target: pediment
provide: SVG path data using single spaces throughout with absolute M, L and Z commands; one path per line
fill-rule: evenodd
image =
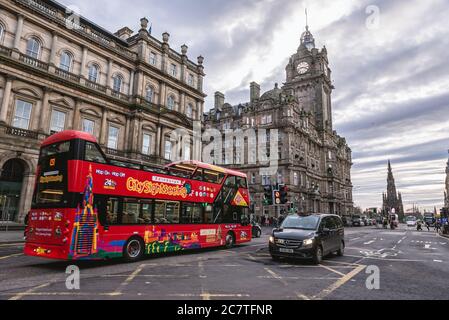
M 72 108 L 73 106 L 73 102 L 65 98 L 57 98 L 59 99 L 55 99 L 49 100 L 49 103 L 55 105 L 62 106 L 68 108 Z
M 34 98 L 39 99 L 41 98 L 41 94 L 36 90 L 28 87 L 18 87 L 12 90 L 12 91 L 17 94 L 19 94 L 25 96 Z
M 89 115 L 96 117 L 101 117 L 101 114 L 97 111 L 93 109 L 89 108 L 84 108 L 80 110 L 81 113 Z

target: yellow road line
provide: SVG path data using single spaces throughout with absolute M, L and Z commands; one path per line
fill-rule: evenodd
M 14 254 L 6 256 L 0 257 L 0 261 L 1 260 L 17 256 L 21 256 L 24 254 L 22 253 L 16 253 L 18 254 Z
M 319 265 L 319 266 L 325 269 L 335 273 L 341 276 L 345 276 L 345 274 L 336 270 L 333 269 L 333 268 L 320 264 Z
M 145 264 L 142 264 L 131 274 L 125 279 L 115 291 L 112 295 L 121 295 L 122 293 L 122 289 L 130 284 L 131 281 L 142 271 L 145 266 Z
M 338 280 L 330 286 L 319 293 L 312 298 L 320 300 L 326 297 L 336 290 L 342 286 L 362 271 L 367 267 L 364 265 L 360 265 L 352 271 L 347 274 L 343 277 Z
M 268 268 L 264 268 L 269 274 L 273 276 L 273 278 L 277 279 L 278 280 L 286 286 L 288 285 L 286 281 L 280 276 L 270 269 Z
M 309 297 L 303 294 L 295 292 L 297 297 L 302 300 L 311 300 Z
M 27 296 L 33 294 L 35 291 L 48 286 L 52 283 L 48 282 L 50 283 L 47 283 L 34 287 L 30 289 L 25 292 L 16 294 L 16 295 L 9 299 L 10 300 L 19 300 L 25 296 Z

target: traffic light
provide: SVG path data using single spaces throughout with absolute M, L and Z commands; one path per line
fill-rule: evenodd
M 264 189 L 264 195 L 263 204 L 267 206 L 268 205 L 272 205 L 273 203 L 273 193 L 272 186 L 265 186 Z
M 288 193 L 287 194 L 288 189 L 287 186 L 283 185 L 281 185 L 280 187 L 279 185 L 280 200 L 280 204 L 286 204 L 288 201 L 287 197 Z
M 274 204 L 276 205 L 280 205 L 281 203 L 281 194 L 279 190 L 274 190 L 273 193 Z

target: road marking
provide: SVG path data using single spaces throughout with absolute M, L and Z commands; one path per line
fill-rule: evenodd
M 430 249 L 430 244 L 426 244 L 424 248 L 426 249 Z
M 335 273 L 341 276 L 345 276 L 345 274 L 327 266 L 320 264 L 319 265 L 319 266 L 325 269 Z
M 356 238 L 349 239 L 349 241 L 354 241 L 360 239 L 360 237 L 356 237 Z
M 309 300 L 311 299 L 307 296 L 303 294 L 295 292 L 297 297 L 302 300 Z
M 268 268 L 264 268 L 269 274 L 273 276 L 273 278 L 277 279 L 278 280 L 286 286 L 288 285 L 286 281 L 280 276 L 270 269 Z
M 19 300 L 25 296 L 32 294 L 37 290 L 48 286 L 52 283 L 49 282 L 32 288 L 22 293 L 19 293 L 8 300 Z
M 364 245 L 369 245 L 375 242 L 377 240 L 370 240 L 372 241 L 365 242 Z
M 440 260 L 432 260 L 435 262 L 442 263 L 444 261 Z
M 24 243 L 11 243 L 7 244 L 1 244 L 0 247 L 15 247 L 13 246 L 23 247 L 24 245 Z
M 250 295 L 248 294 L 209 294 L 211 293 L 203 294 L 194 294 L 189 293 L 185 294 L 167 294 L 167 296 L 176 297 L 200 297 L 204 299 L 204 297 L 211 298 L 211 297 L 224 298 L 237 298 L 250 297 Z
M 192 275 L 161 275 L 153 274 L 149 274 L 147 275 L 137 275 L 134 277 L 153 278 L 187 278 L 191 276 Z M 101 275 L 101 277 L 106 278 L 113 278 L 130 277 L 127 275 Z
M 398 258 L 398 259 L 378 258 L 380 257 L 365 256 L 349 255 L 345 254 L 346 257 L 362 258 L 361 260 L 365 259 L 378 260 L 388 261 L 401 262 L 425 262 L 429 260 L 420 260 L 402 259 Z
M 323 290 L 319 293 L 317 295 L 313 296 L 313 299 L 317 299 L 319 300 L 323 299 L 342 286 L 349 281 L 366 268 L 366 266 L 364 265 L 360 265 L 340 279 L 327 288 Z
M 111 295 L 121 295 L 122 293 L 122 289 L 130 284 L 135 278 L 143 269 L 145 266 L 145 264 L 143 264 L 136 268 L 134 272 L 127 277 L 120 285 Z
M 14 254 L 6 256 L 0 257 L 0 261 L 1 260 L 9 258 L 18 256 L 22 256 L 24 254 L 22 253 L 16 253 L 18 254 Z

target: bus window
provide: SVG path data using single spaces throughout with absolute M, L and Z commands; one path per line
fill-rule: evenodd
M 86 142 L 85 153 L 85 160 L 90 162 L 94 162 L 104 164 L 108 163 L 107 162 L 101 152 L 95 144 L 90 142 Z
M 116 225 L 121 223 L 121 215 L 119 218 L 119 206 L 120 204 L 118 199 L 114 198 L 109 198 L 107 206 L 106 219 L 107 225 Z
M 238 188 L 243 188 L 247 189 L 248 188 L 247 186 L 247 182 L 246 178 L 242 177 L 236 177 L 236 183 Z
M 148 224 L 152 223 L 152 219 L 153 207 L 152 203 L 142 203 L 142 212 L 139 218 L 138 223 L 141 224 Z
M 202 208 L 201 204 L 197 203 L 183 203 L 182 207 L 180 224 L 194 224 L 201 223 L 201 214 Z
M 212 205 L 207 205 L 204 210 L 203 216 L 202 223 L 206 224 L 210 224 L 213 223 L 213 209 Z
M 224 178 L 224 174 L 219 172 L 205 169 L 204 168 L 203 181 L 216 184 L 221 184 Z
M 180 208 L 180 204 L 179 202 L 157 201 L 156 200 L 155 211 L 155 223 L 158 224 L 178 224 L 179 222 Z
M 122 220 L 122 224 L 137 224 L 138 219 L 140 214 L 140 204 L 135 200 L 129 199 L 125 199 L 123 205 Z
M 70 141 L 65 141 L 67 142 L 63 142 L 50 145 L 42 148 L 41 153 L 41 158 L 44 158 L 64 153 L 70 151 Z
M 203 179 L 203 169 L 199 168 L 198 168 L 194 174 L 193 173 L 192 179 L 200 181 L 204 180 Z

